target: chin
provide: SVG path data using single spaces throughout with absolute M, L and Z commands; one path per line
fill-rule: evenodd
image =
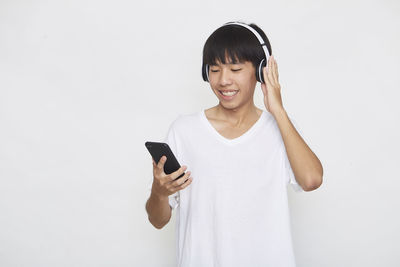
M 236 103 L 228 103 L 221 101 L 219 101 L 219 105 L 225 109 L 229 110 L 233 110 L 234 111 L 238 109 L 238 107 L 239 109 L 241 105 Z

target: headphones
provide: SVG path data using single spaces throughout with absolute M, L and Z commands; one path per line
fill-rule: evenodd
M 223 24 L 220 28 L 227 25 L 239 25 L 246 28 L 252 32 L 257 38 L 264 52 L 265 56 L 260 62 L 257 68 L 256 69 L 256 80 L 262 83 L 265 83 L 265 81 L 262 70 L 267 64 L 270 55 L 266 45 L 263 39 L 260 35 L 255 29 L 248 25 L 244 23 L 238 22 L 230 22 Z M 204 81 L 209 82 L 209 65 L 207 64 L 203 64 L 202 69 L 202 76 Z

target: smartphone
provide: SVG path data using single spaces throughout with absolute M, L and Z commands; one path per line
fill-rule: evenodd
M 167 143 L 161 142 L 156 142 L 146 141 L 145 145 L 152 157 L 156 163 L 156 165 L 164 154 L 167 158 L 167 159 L 164 165 L 164 172 L 167 174 L 173 173 L 181 167 L 175 156 Z M 173 180 L 176 180 L 181 177 L 185 175 L 185 172 L 175 179 Z

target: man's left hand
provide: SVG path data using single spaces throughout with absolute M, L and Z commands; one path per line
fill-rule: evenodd
M 261 86 L 264 96 L 264 103 L 267 110 L 273 115 L 277 112 L 281 111 L 283 109 L 283 105 L 281 95 L 281 88 L 279 82 L 279 76 L 278 71 L 277 64 L 273 56 L 270 56 L 266 67 L 263 68 L 265 83 L 262 83 Z

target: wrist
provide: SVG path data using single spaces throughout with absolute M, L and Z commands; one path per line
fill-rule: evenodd
M 154 196 L 152 197 L 158 201 L 164 201 L 168 200 L 168 196 L 163 195 L 156 192 L 157 191 L 152 190 L 151 195 Z
M 276 111 L 271 112 L 272 114 L 275 118 L 285 116 L 287 115 L 286 110 L 282 107 L 275 110 Z

